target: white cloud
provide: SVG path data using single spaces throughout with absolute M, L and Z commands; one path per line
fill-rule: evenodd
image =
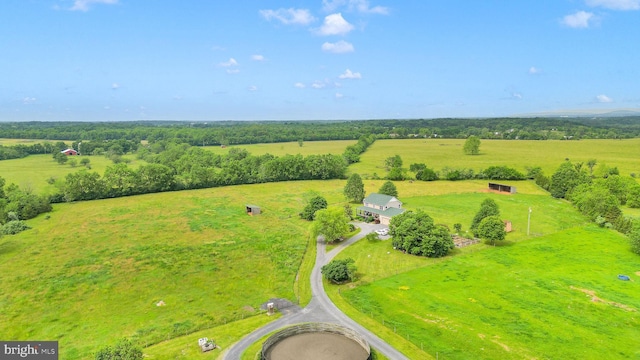
M 322 46 L 322 50 L 326 52 L 335 53 L 343 53 L 354 52 L 354 48 L 352 44 L 348 42 L 342 40 L 335 43 L 333 43 L 325 42 Z
M 306 85 L 300 82 L 298 82 L 294 84 L 294 87 L 302 89 L 306 87 Z
M 248 90 L 254 92 L 252 91 L 256 91 L 258 90 L 257 86 L 253 85 L 252 85 L 248 87 Z
M 68 10 L 75 11 L 81 11 L 85 12 L 88 11 L 91 4 L 117 4 L 119 0 L 75 0 L 73 6 Z
M 524 96 L 520 93 L 518 92 L 514 92 L 510 94 L 512 99 L 521 100 L 523 97 Z
M 354 26 L 348 22 L 342 17 L 341 13 L 335 13 L 337 14 L 332 14 L 325 17 L 324 22 L 320 29 L 317 31 L 321 35 L 344 35 L 348 33 L 354 29 Z
M 36 103 L 36 98 L 32 97 L 25 97 L 22 99 L 22 103 L 26 105 L 33 104 L 35 101 Z
M 381 14 L 385 15 L 389 13 L 388 8 L 381 6 L 377 6 L 371 7 L 368 0 L 323 0 L 323 10 L 327 12 L 332 12 L 341 7 L 347 6 L 348 10 L 353 11 L 357 11 L 362 13 L 366 13 Z
M 342 79 L 361 79 L 362 77 L 360 73 L 358 72 L 353 73 L 350 69 L 346 69 L 344 73 L 339 75 L 339 78 Z
M 567 26 L 573 28 L 588 28 L 594 19 L 594 14 L 589 12 L 579 11 L 573 14 L 567 15 L 563 18 L 562 23 Z
M 613 101 L 613 99 L 603 94 L 601 94 L 596 96 L 596 102 L 603 103 L 612 103 Z
M 528 73 L 532 75 L 540 74 L 542 71 L 542 70 L 533 66 L 529 68 Z
M 262 55 L 256 54 L 251 56 L 251 59 L 255 61 L 264 61 L 266 60 L 264 56 Z
M 315 89 L 321 89 L 325 87 L 326 87 L 327 84 L 324 82 L 319 81 L 315 81 L 315 82 L 311 84 L 311 87 Z
M 120 85 L 118 83 L 114 83 L 111 85 L 111 89 L 114 90 L 116 90 L 120 88 Z
M 640 0 L 586 0 L 586 5 L 593 7 L 603 7 L 608 9 L 617 10 L 624 10 L 622 11 L 631 10 L 640 10 Z
M 277 10 L 259 10 L 260 15 L 269 21 L 275 19 L 286 25 L 292 24 L 301 25 L 307 25 L 316 20 L 311 14 L 309 10 L 305 9 L 297 9 L 291 8 L 287 9 L 281 8 Z
M 237 66 L 239 65 L 237 61 L 233 58 L 230 58 L 228 61 L 219 63 L 218 65 L 222 67 L 230 67 Z
M 238 69 L 228 69 L 225 71 L 229 74 L 236 74 L 240 72 L 240 70 Z
M 341 93 L 336 93 L 335 96 L 336 99 L 340 99 L 344 97 L 345 96 Z

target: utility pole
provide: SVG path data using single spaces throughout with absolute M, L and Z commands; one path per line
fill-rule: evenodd
M 531 207 L 529 207 L 528 218 L 527 232 L 527 236 L 529 236 L 530 232 L 530 224 L 531 214 L 532 210 Z

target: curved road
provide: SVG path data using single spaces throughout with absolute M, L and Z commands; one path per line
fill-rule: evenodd
M 287 314 L 276 320 L 254 331 L 233 345 L 225 351 L 223 359 L 228 360 L 238 360 L 246 348 L 271 332 L 281 328 L 300 323 L 313 322 L 323 322 L 336 323 L 355 330 L 369 342 L 370 346 L 390 359 L 397 360 L 403 360 L 408 358 L 381 339 L 342 313 L 330 300 L 324 290 L 321 272 L 321 267 L 326 264 L 343 249 L 376 229 L 382 228 L 385 226 L 360 223 L 354 224 L 362 229 L 359 233 L 341 244 L 328 253 L 325 252 L 325 241 L 318 241 L 316 261 L 311 276 L 312 301 L 304 308 L 291 314 Z

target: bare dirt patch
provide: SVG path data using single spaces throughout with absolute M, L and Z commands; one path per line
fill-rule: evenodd
M 635 275 L 640 276 L 640 271 L 636 272 L 635 271 Z
M 599 297 L 595 294 L 595 291 L 576 287 L 570 285 L 570 289 L 579 291 L 585 294 L 592 299 L 590 301 L 602 303 L 612 306 L 620 308 L 626 311 L 633 312 L 637 311 L 637 310 L 627 305 L 611 301 L 605 300 Z

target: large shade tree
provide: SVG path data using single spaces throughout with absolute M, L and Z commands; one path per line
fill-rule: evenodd
M 431 217 L 423 211 L 419 210 L 417 212 L 409 211 L 403 213 L 395 216 L 391 219 L 389 227 L 390 233 L 393 237 L 392 244 L 396 249 L 410 254 L 429 257 L 443 257 L 455 246 L 451 237 L 447 229 L 441 225 L 436 225 Z
M 344 209 L 339 207 L 330 207 L 332 208 L 323 209 L 316 212 L 314 222 L 311 226 L 311 233 L 314 238 L 322 234 L 327 242 L 331 242 L 339 240 L 344 235 L 349 232 L 349 228 L 348 219 L 345 215 Z
M 479 138 L 476 135 L 472 135 L 468 137 L 463 146 L 463 150 L 466 155 L 478 155 L 481 142 Z

